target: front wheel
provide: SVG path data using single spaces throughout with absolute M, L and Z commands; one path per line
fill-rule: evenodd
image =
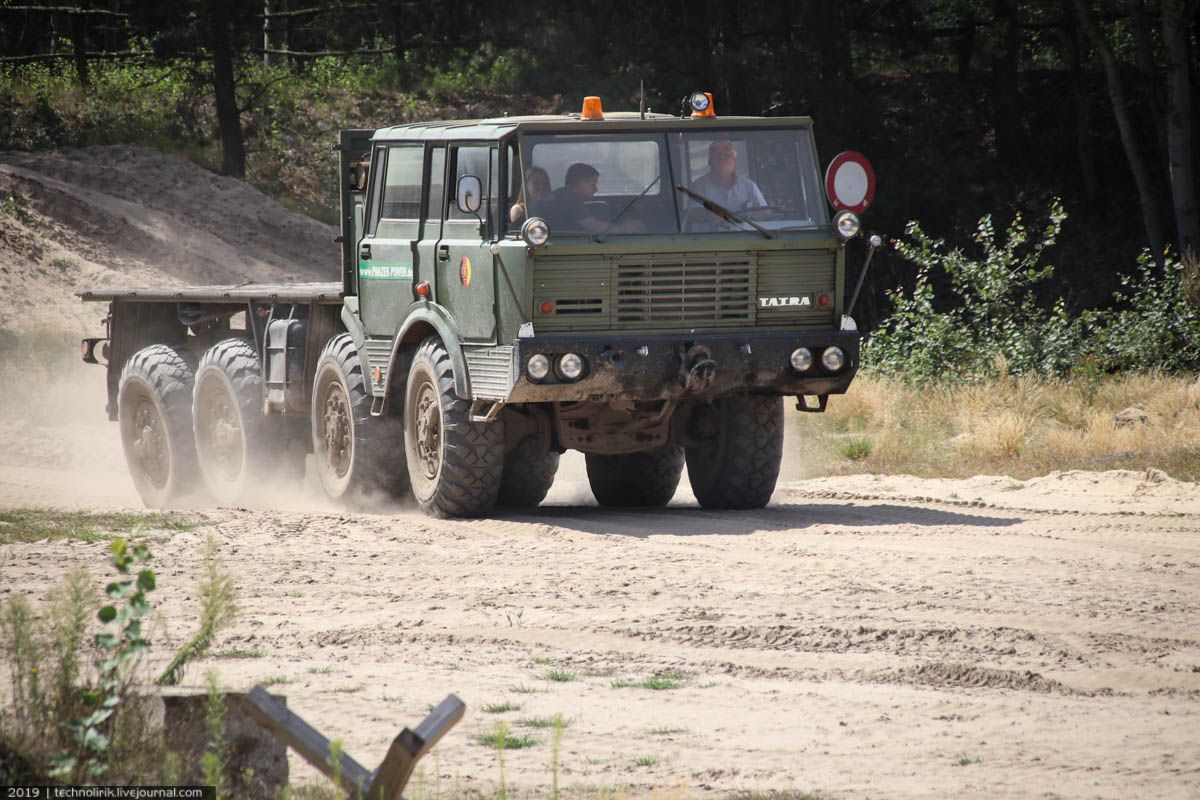
M 720 397 L 706 413 L 714 414 L 717 433 L 712 445 L 687 448 L 686 459 L 690 483 L 696 497 L 702 507 L 716 509 L 749 509 L 764 507 L 772 496 L 779 476 L 783 447 L 783 401 L 781 397 L 754 395 Z
M 587 476 L 594 496 L 601 506 L 646 507 L 664 506 L 671 500 L 677 489 L 684 465 L 684 454 L 682 448 L 670 446 L 658 450 L 616 455 L 587 454 L 585 458 Z
M 405 448 L 414 497 L 427 515 L 438 517 L 459 517 L 484 515 L 496 505 L 500 490 L 504 463 L 504 422 L 499 417 L 490 423 L 471 422 L 469 402 L 456 395 L 452 361 L 439 337 L 430 337 L 420 345 L 414 355 L 408 376 L 404 407 Z
M 393 499 L 403 494 L 409 485 L 403 455 L 403 428 L 398 417 L 390 415 L 372 416 L 370 412 L 372 399 L 365 382 L 361 361 L 353 341 L 348 334 L 340 334 L 326 343 L 317 364 L 312 397 L 312 434 L 316 470 L 326 494 L 333 499 L 343 499 L 354 505 L 366 505 L 377 499 Z
M 551 450 L 540 451 L 538 437 L 530 436 L 521 441 L 518 446 L 505 455 L 502 481 L 499 494 L 499 504 L 512 508 L 535 508 L 543 501 L 554 481 L 560 460 L 560 454 Z

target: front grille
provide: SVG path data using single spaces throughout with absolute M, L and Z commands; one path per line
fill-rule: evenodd
M 750 260 L 712 261 L 710 257 L 702 261 L 653 262 L 617 261 L 614 292 L 615 302 L 615 322 L 625 324 L 636 324 L 642 327 L 716 327 L 752 323 L 754 316 L 754 269 Z
M 815 299 L 821 291 L 835 295 L 841 289 L 836 271 L 837 251 L 833 248 L 799 248 L 727 252 L 604 254 L 539 254 L 534 257 L 533 323 L 538 334 L 616 330 L 713 330 L 750 327 L 774 330 L 825 330 L 834 324 L 835 308 L 816 308 Z M 544 301 L 552 301 L 556 310 L 546 315 L 539 310 Z M 762 298 L 784 298 L 781 304 L 763 304 Z M 794 298 L 805 302 L 785 302 Z

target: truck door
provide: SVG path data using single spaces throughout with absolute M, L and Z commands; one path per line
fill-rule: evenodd
M 431 145 L 427 151 L 427 189 L 425 195 L 423 210 L 423 222 L 419 241 L 416 246 L 419 268 L 415 281 L 429 283 L 431 290 L 431 297 L 436 300 L 439 298 L 438 255 L 438 245 L 440 240 L 445 209 L 446 149 L 445 145 Z
M 437 301 L 451 310 L 464 340 L 471 343 L 495 344 L 497 340 L 494 258 L 490 251 L 491 232 L 498 223 L 499 179 L 496 148 L 488 145 L 464 144 L 450 147 L 445 193 L 446 199 L 442 237 L 437 248 Z M 483 188 L 482 204 L 477 214 L 460 211 L 456 201 L 458 180 L 465 176 L 477 176 Z
M 403 312 L 414 299 L 413 288 L 414 273 L 419 269 L 417 241 L 419 235 L 424 146 L 419 144 L 394 144 L 379 147 L 375 153 L 376 179 L 382 175 L 382 182 L 374 186 L 372 209 L 364 235 L 358 244 L 358 272 L 361 315 L 369 336 L 390 337 L 394 335 Z

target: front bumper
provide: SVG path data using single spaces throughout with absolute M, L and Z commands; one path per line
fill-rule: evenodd
M 705 399 L 733 393 L 752 391 L 771 394 L 820 396 L 845 393 L 859 366 L 859 335 L 857 331 L 828 331 L 807 333 L 747 333 L 677 336 L 545 337 L 517 339 L 514 350 L 516 381 L 506 401 L 510 403 L 598 400 L 626 395 L 637 401 L 664 399 Z M 582 377 L 572 383 L 552 372 L 540 381 L 531 380 L 525 368 L 530 357 L 539 353 L 547 356 L 553 366 L 564 353 L 582 355 L 587 365 Z M 845 353 L 845 365 L 833 374 L 821 367 L 821 353 L 828 347 L 839 346 Z M 798 347 L 807 347 L 814 355 L 813 367 L 799 374 L 790 365 L 790 354 Z M 695 368 L 700 361 L 712 361 L 702 369 L 707 380 L 698 381 Z

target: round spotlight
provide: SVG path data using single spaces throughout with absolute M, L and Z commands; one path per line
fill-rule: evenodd
M 582 357 L 573 353 L 567 353 L 560 358 L 558 364 L 558 371 L 561 376 L 566 379 L 572 381 L 578 380 L 582 376 L 584 369 L 584 361 Z
M 704 112 L 710 107 L 710 100 L 708 96 L 705 92 L 695 92 L 689 96 L 689 105 L 694 112 Z
M 546 221 L 539 217 L 530 217 L 523 225 L 521 231 L 521 235 L 528 245 L 535 247 L 546 243 L 550 235 L 550 230 Z
M 800 347 L 792 352 L 790 358 L 790 362 L 793 369 L 798 372 L 804 372 L 810 369 L 813 363 L 813 357 L 812 353 L 808 348 Z
M 834 346 L 826 349 L 823 353 L 821 359 L 823 367 L 830 372 L 836 372 L 842 369 L 845 363 L 845 356 L 843 350 L 839 347 Z
M 527 373 L 531 379 L 538 381 L 542 380 L 549 374 L 551 365 L 549 360 L 545 355 L 539 354 L 535 354 L 528 359 L 527 366 Z
M 834 220 L 835 229 L 838 235 L 845 240 L 853 238 L 859 233 L 861 225 L 860 221 L 857 215 L 850 211 L 846 210 L 842 210 L 835 215 Z
M 869 238 L 869 243 L 872 248 L 880 248 L 883 244 L 883 238 L 878 234 L 872 234 Z

